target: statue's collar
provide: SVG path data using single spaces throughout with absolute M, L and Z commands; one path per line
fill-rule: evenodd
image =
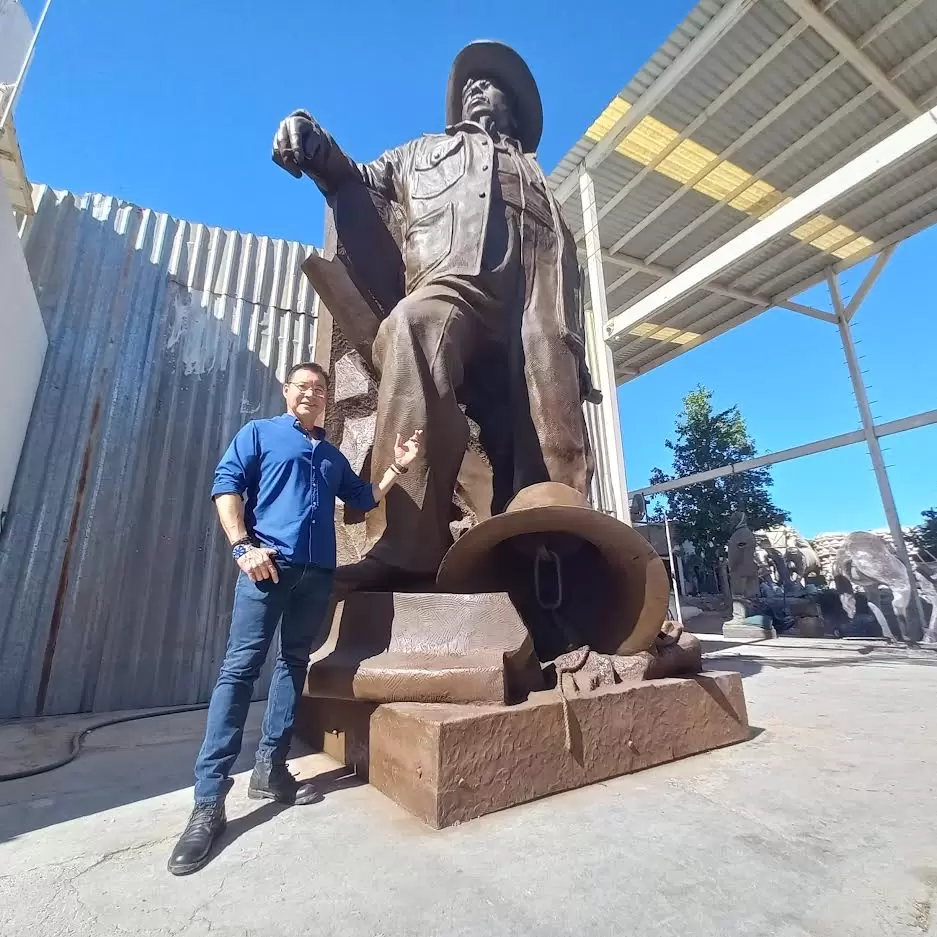
M 484 127 L 479 123 L 474 121 L 464 120 L 452 125 L 447 126 L 445 132 L 449 135 L 453 135 L 461 131 L 479 132 L 484 133 L 492 138 L 496 143 L 504 141 L 514 147 L 520 153 L 524 153 L 523 148 L 519 141 L 512 137 L 498 133 L 492 134 Z

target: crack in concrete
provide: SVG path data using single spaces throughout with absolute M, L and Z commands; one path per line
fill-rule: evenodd
M 161 838 L 113 850 L 93 860 L 83 869 L 72 876 L 71 880 L 83 875 L 111 859 L 131 852 L 138 851 L 169 842 L 174 837 L 161 837 Z M 0 874 L 0 883 L 10 879 L 18 879 L 25 875 L 30 875 L 75 865 L 88 860 L 86 856 L 76 856 L 54 862 L 48 862 L 18 870 L 16 872 Z
M 207 932 L 210 934 L 214 926 L 212 921 L 201 914 L 204 909 L 217 899 L 227 884 L 228 876 L 224 875 L 219 884 L 213 892 L 193 909 L 187 921 L 177 930 L 172 931 L 170 937 L 177 937 L 197 922 L 207 925 Z
M 164 842 L 169 838 L 164 837 L 159 839 L 146 842 L 125 847 L 105 853 L 95 860 L 91 864 L 69 880 L 70 883 L 74 883 L 79 878 L 99 867 L 109 861 L 117 857 L 145 850 Z

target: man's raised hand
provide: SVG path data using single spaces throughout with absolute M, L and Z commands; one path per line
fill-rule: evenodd
M 423 430 L 417 430 L 406 441 L 402 441 L 400 434 L 397 433 L 395 447 L 395 458 L 397 463 L 402 467 L 407 467 L 415 460 L 421 451 Z

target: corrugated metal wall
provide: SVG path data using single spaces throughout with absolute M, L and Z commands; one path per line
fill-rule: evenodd
M 41 188 L 35 191 L 36 215 L 24 222 L 24 248 L 49 338 L 49 350 L 0 545 L 0 717 L 96 711 L 206 701 L 223 655 L 235 571 L 208 497 L 214 465 L 230 438 L 245 421 L 281 411 L 280 383 L 289 364 L 314 357 L 316 297 L 299 269 L 308 246 L 204 227 L 101 196 L 78 197 Z M 266 672 L 257 695 L 266 693 Z

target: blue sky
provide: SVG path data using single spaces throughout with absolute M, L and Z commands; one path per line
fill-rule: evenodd
M 502 38 L 524 54 L 540 84 L 545 110 L 545 131 L 539 158 L 548 172 L 689 11 L 689 0 L 624 5 L 618 0 L 575 3 L 565 16 L 549 15 L 543 2 L 434 2 L 313 4 L 287 0 L 198 0 L 54 0 L 16 116 L 29 178 L 61 188 L 107 193 L 194 221 L 319 244 L 323 205 L 313 186 L 293 180 L 270 163 L 270 142 L 278 120 L 296 106 L 311 109 L 351 153 L 363 160 L 443 123 L 443 91 L 451 59 L 464 43 L 480 37 Z M 714 389 L 716 407 L 740 406 L 761 451 L 777 450 L 857 428 L 858 421 L 836 327 L 782 310 L 774 310 L 619 389 L 629 483 L 643 486 L 653 466 L 670 467 L 663 441 L 670 433 L 683 396 L 700 382 Z M 937 230 L 902 245 L 854 322 L 876 418 L 882 421 L 937 407 L 937 383 L 933 379 L 935 312 L 933 259 L 937 254 Z M 867 452 L 860 445 L 774 467 L 775 496 L 804 534 L 885 525 Z M 902 522 L 917 523 L 920 511 L 937 503 L 937 432 L 936 425 L 884 440 Z M 863 272 L 855 269 L 846 278 L 844 296 L 851 295 Z M 829 309 L 828 296 L 815 289 L 810 301 Z M 42 3 L 28 0 L 25 6 L 35 20 Z M 595 30 L 602 20 L 616 27 Z

